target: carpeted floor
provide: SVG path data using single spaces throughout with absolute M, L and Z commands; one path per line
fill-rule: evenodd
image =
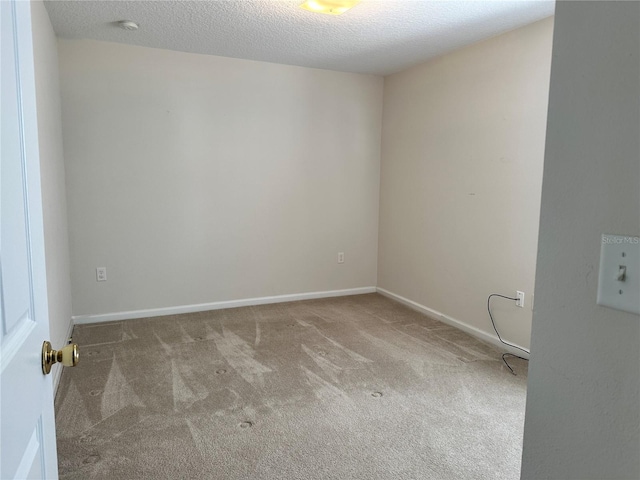
M 62 479 L 341 479 L 518 479 L 519 475 L 526 388 L 526 362 L 514 360 L 515 377 L 501 363 L 499 351 L 455 329 L 376 294 L 366 295 L 232 309 L 76 327 L 73 340 L 80 345 L 81 361 L 76 368 L 64 370 L 56 400 L 59 468 Z

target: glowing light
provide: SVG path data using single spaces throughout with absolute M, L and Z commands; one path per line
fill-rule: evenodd
M 308 0 L 299 6 L 302 8 L 313 12 L 334 15 L 341 15 L 359 3 L 360 3 L 360 0 Z

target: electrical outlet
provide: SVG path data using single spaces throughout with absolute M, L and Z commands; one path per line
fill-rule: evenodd
M 340 264 L 344 263 L 344 252 L 338 252 L 338 258 L 337 262 Z
M 96 270 L 96 281 L 100 282 L 107 281 L 107 274 L 106 267 L 97 267 Z
M 525 293 L 521 291 L 517 291 L 516 294 L 516 298 L 517 298 L 516 302 L 516 306 L 522 308 L 524 307 L 525 299 Z

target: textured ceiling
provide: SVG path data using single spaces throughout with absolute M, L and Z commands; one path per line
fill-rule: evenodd
M 45 1 L 55 32 L 62 38 L 86 38 L 182 51 L 344 71 L 387 75 L 455 49 L 550 16 L 554 13 L 554 2 L 521 0 L 501 1 L 480 0 L 470 1 L 392 0 L 364 1 L 342 16 L 321 15 L 298 8 L 302 0 L 130 1 Z M 138 31 L 125 31 L 114 24 L 124 19 L 133 20 L 141 25 Z

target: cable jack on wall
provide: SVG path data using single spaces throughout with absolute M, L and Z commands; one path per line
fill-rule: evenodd
M 487 300 L 487 307 L 493 328 L 500 342 L 506 345 L 526 353 L 530 355 L 529 351 L 516 345 L 510 343 L 503 340 L 499 333 L 494 320 L 491 310 L 491 301 L 492 297 L 498 297 L 506 299 L 515 301 L 516 303 L 522 301 L 522 297 L 510 297 L 499 294 L 490 294 Z M 528 361 L 528 359 L 518 355 L 511 353 L 502 353 L 502 359 L 505 364 L 513 375 L 517 375 L 513 369 L 509 364 L 506 359 L 507 356 L 510 356 L 522 359 L 523 360 Z

